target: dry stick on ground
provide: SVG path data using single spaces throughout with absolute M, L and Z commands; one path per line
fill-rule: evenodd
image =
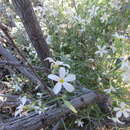
M 34 112 L 30 113 L 26 116 L 13 118 L 6 120 L 5 120 L 1 123 L 0 124 L 0 130 L 34 130 L 38 130 L 42 128 L 45 128 L 50 126 L 54 123 L 58 121 L 62 118 L 66 118 L 73 115 L 71 114 L 73 114 L 71 110 L 69 109 L 64 105 L 63 105 L 59 108 L 55 108 L 51 109 L 40 115 Z M 97 103 L 97 104 L 102 102 L 106 103 L 106 98 L 104 101 L 104 97 L 101 96 L 103 95 L 99 95 L 92 91 L 89 91 L 88 93 L 81 96 L 73 99 L 70 101 L 73 106 L 78 110 L 85 108 L 89 105 L 92 104 Z M 116 126 L 123 127 L 130 126 L 130 119 L 129 119 L 125 121 L 126 123 L 122 125 L 120 124 L 116 124 L 109 120 L 105 120 L 103 121 L 103 125 L 110 126 Z
M 21 117 L 13 118 L 0 124 L 0 130 L 19 130 L 17 129 L 24 130 L 37 130 L 41 128 L 45 128 L 45 127 L 49 126 L 55 122 L 61 119 L 62 118 L 64 118 L 72 114 L 72 111 L 69 109 L 64 105 L 60 108 L 56 108 L 49 110 L 46 112 L 40 115 L 33 112 L 26 116 Z M 91 104 L 96 103 L 97 99 L 97 94 L 93 92 L 90 92 L 86 94 L 77 98 L 71 100 L 71 103 L 77 110 L 83 108 L 87 107 L 87 105 Z
M 12 46 L 18 53 L 22 58 L 27 65 L 28 65 L 30 69 L 34 74 L 37 78 L 39 82 L 42 87 L 41 89 L 44 90 L 44 89 L 48 91 L 49 93 L 49 94 L 53 96 L 53 93 L 49 90 L 47 85 L 40 77 L 36 72 L 34 68 L 32 66 L 27 60 L 25 56 L 24 56 L 20 50 L 15 44 L 9 33 L 9 30 L 8 29 L 4 24 L 0 23 L 0 28 L 8 39 L 10 44 L 12 45 Z
M 69 113 L 71 115 L 72 112 L 64 106 L 60 107 L 62 108 L 55 108 L 48 111 L 41 115 L 39 115 L 34 112 L 31 113 L 27 116 L 12 118 L 8 120 L 3 120 L 3 122 L 4 123 L 0 124 L 0 130 L 15 130 L 19 129 L 24 130 L 36 130 L 41 128 L 44 127 L 50 126 L 58 121 L 62 118 L 67 118 Z M 88 93 L 75 99 L 71 100 L 71 102 L 76 109 L 78 110 L 78 109 L 87 107 L 87 105 L 97 103 L 99 106 L 102 112 L 104 112 L 105 114 L 109 113 L 107 114 L 111 113 L 111 111 L 109 111 L 110 104 L 111 105 L 109 97 L 106 95 L 96 94 L 96 93 L 92 91 L 88 91 Z M 11 108 L 16 107 L 20 104 L 20 101 L 18 100 L 18 96 L 14 96 L 8 95 L 0 94 L 0 97 L 8 98 L 6 99 L 8 100 L 1 102 L 0 107 L 0 109 L 5 107 L 7 106 Z M 116 127 L 116 126 L 121 127 L 126 127 L 130 126 L 130 118 L 129 118 L 125 120 L 124 119 L 125 124 L 117 124 L 108 119 L 104 120 L 101 122 L 101 126 Z
M 50 56 L 50 53 L 49 48 L 43 36 L 43 34 L 40 26 L 35 14 L 31 3 L 30 0 L 12 0 L 13 6 L 15 7 L 16 11 L 20 17 L 23 23 L 25 28 L 32 43 L 37 52 L 38 55 L 41 60 L 42 63 L 47 67 L 49 67 L 49 63 L 44 61 L 44 59 Z

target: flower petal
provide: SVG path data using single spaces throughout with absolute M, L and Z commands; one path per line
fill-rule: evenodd
M 64 64 L 62 65 L 70 69 L 70 65 L 66 64 Z
M 122 116 L 122 112 L 120 111 L 119 110 L 116 114 L 116 118 L 117 116 L 118 118 Z
M 111 89 L 106 89 L 103 91 L 107 93 L 107 94 L 111 93 Z
M 119 111 L 121 109 L 117 107 L 116 108 L 115 106 L 114 111 Z
M 126 104 L 123 102 L 121 102 L 120 105 L 121 108 L 125 108 Z
M 70 84 L 66 82 L 64 83 L 63 84 L 64 88 L 69 92 L 73 92 L 75 88 Z
M 123 113 L 124 117 L 127 118 L 130 116 L 126 111 L 124 112 Z
M 63 65 L 63 62 L 60 61 L 56 61 L 55 64 L 59 65 Z
M 72 81 L 76 80 L 76 76 L 73 74 L 68 74 L 66 78 L 65 79 L 66 82 L 71 81 Z
M 66 73 L 65 68 L 61 67 L 60 66 L 59 73 L 60 78 L 64 78 Z
M 52 80 L 57 81 L 59 80 L 59 77 L 53 74 L 49 74 L 48 77 L 48 78 Z
M 57 94 L 61 91 L 62 85 L 62 84 L 58 82 L 58 84 L 57 82 L 53 89 L 53 91 L 56 95 Z
M 48 60 L 50 62 L 54 63 L 56 62 L 52 59 L 54 58 L 48 57 L 44 59 L 44 61 Z
M 130 109 L 128 108 L 124 109 L 128 112 L 130 112 Z

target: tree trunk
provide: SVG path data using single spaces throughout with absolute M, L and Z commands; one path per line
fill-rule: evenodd
M 38 22 L 35 14 L 31 3 L 30 0 L 12 0 L 13 6 L 15 7 L 16 11 L 20 17 L 23 23 L 25 28 L 32 43 L 37 52 L 38 55 L 41 60 L 42 63 L 47 67 L 49 67 L 49 63 L 44 61 L 44 59 L 50 56 L 49 48 L 43 36 L 43 34 L 40 26 Z

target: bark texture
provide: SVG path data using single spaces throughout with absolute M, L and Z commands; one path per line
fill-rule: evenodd
M 16 68 L 17 69 L 25 76 L 31 80 L 32 82 L 37 83 L 37 81 L 39 81 L 35 75 L 31 72 L 26 69 L 25 67 L 21 66 L 15 66 Z M 0 54 L 4 57 L 5 57 L 7 61 L 17 63 L 21 64 L 20 63 L 16 58 L 15 56 L 14 56 L 8 51 L 3 47 L 0 45 Z
M 14 118 L 5 121 L 0 124 L 0 130 L 39 130 L 40 128 L 44 128 L 51 125 L 55 122 L 72 114 L 72 111 L 69 109 L 64 105 L 60 108 L 55 108 L 51 109 L 44 113 L 40 115 L 33 112 L 26 116 Z M 72 105 L 78 110 L 82 108 L 88 107 L 87 106 L 87 105 L 95 103 L 97 98 L 97 94 L 93 92 L 90 92 L 86 94 L 72 100 L 71 101 Z
M 30 0 L 12 0 L 13 6 L 15 7 L 16 11 L 20 17 L 23 23 L 25 28 L 32 43 L 37 52 L 38 55 L 41 60 L 41 61 L 46 67 L 50 67 L 49 66 L 48 62 L 44 62 L 44 59 L 50 56 L 49 48 L 43 36 L 43 34 L 40 26 L 35 14 L 31 3 Z

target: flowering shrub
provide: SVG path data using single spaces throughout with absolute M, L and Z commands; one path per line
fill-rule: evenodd
M 75 87 L 76 83 L 87 88 L 103 93 L 107 94 L 112 97 L 113 112 L 115 112 L 115 118 L 113 113 L 108 119 L 110 119 L 117 123 L 123 124 L 122 120 L 121 122 L 122 117 L 128 118 L 130 110 L 129 96 L 130 72 L 130 63 L 129 52 L 130 48 L 129 43 L 129 13 L 130 3 L 126 0 L 127 1 L 115 0 L 91 0 L 69 0 L 65 1 L 61 0 L 45 0 L 40 2 L 40 6 L 38 5 L 34 7 L 35 13 L 37 14 L 41 27 L 44 32 L 44 35 L 46 35 L 46 41 L 48 44 L 52 53 L 53 58 L 48 57 L 44 60 L 51 62 L 51 70 L 50 74 L 46 75 L 38 73 L 45 78 L 47 82 L 51 84 L 50 90 L 59 98 L 54 99 L 60 101 L 61 101 L 74 112 L 77 113 L 76 109 L 66 100 L 70 100 L 70 96 L 82 95 L 82 88 Z M 103 120 L 102 119 L 107 115 L 103 115 L 98 108 L 98 106 L 93 106 L 79 113 L 78 114 L 76 122 L 72 121 L 74 126 L 76 124 L 80 127 L 84 126 L 87 119 L 91 125 L 91 119 Z M 23 112 L 25 107 L 29 112 L 33 109 L 40 114 L 46 110 L 48 102 L 44 104 L 42 100 L 37 96 L 37 100 L 33 102 L 29 105 L 25 104 L 26 103 L 25 96 L 24 98 L 25 102 L 21 102 L 20 106 L 16 109 L 15 116 L 20 115 L 20 117 Z M 25 33 L 24 38 L 22 38 L 22 44 L 18 46 L 26 46 L 22 49 L 26 52 L 27 57 L 32 57 L 28 60 L 35 64 L 40 64 L 34 50 L 31 45 L 27 46 L 23 44 L 26 42 L 31 43 Z M 19 34 L 19 30 L 12 28 L 12 35 L 17 36 L 16 42 L 20 43 L 21 42 Z M 19 19 L 20 18 L 16 17 L 16 24 L 20 30 L 24 31 L 21 26 L 23 26 L 19 23 Z M 14 85 L 16 91 L 21 91 L 18 86 L 19 85 Z M 122 97 L 124 93 L 128 96 Z M 70 75 L 69 72 L 75 73 Z M 41 97 L 45 94 L 42 92 Z M 73 85 L 69 83 L 72 81 Z

